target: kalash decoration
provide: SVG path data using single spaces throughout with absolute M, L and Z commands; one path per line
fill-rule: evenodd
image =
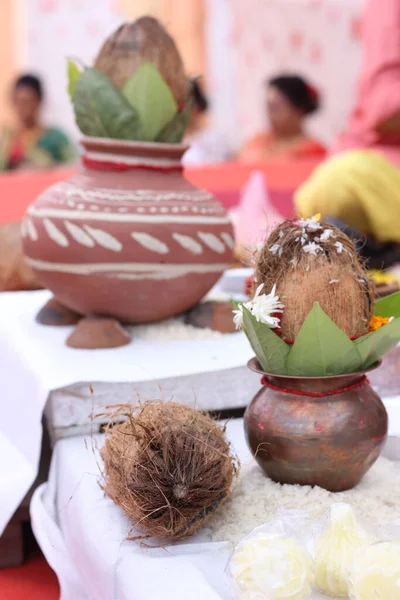
M 93 66 L 85 66 L 71 59 L 68 64 L 69 90 L 77 124 L 83 135 L 82 171 L 70 179 L 49 188 L 28 209 L 22 228 L 25 254 L 39 283 L 53 292 L 58 303 L 70 310 L 68 324 L 80 322 L 66 343 L 73 347 L 95 348 L 123 345 L 130 342 L 129 333 L 119 325 L 155 322 L 189 311 L 205 296 L 232 262 L 233 227 L 224 209 L 210 193 L 197 189 L 184 178 L 181 158 L 187 148 L 182 142 L 193 106 L 193 82 L 185 73 L 183 62 L 173 39 L 155 18 L 143 17 L 136 21 L 123 24 L 103 44 Z M 38 317 L 39 323 L 48 324 L 45 310 Z M 93 343 L 94 333 L 102 331 L 101 342 Z M 54 302 L 49 308 L 54 313 Z
M 400 341 L 400 292 L 374 302 L 374 290 L 351 240 L 338 228 L 322 223 L 318 215 L 312 218 L 284 222 L 275 229 L 257 255 L 252 299 L 236 306 L 234 318 L 237 327 L 243 329 L 256 355 L 248 367 L 262 375 L 263 386 L 246 411 L 245 426 L 248 442 L 259 464 L 271 479 L 283 483 L 317 485 L 332 491 L 341 491 L 354 487 L 377 459 L 387 435 L 388 417 L 382 401 L 370 386 L 365 372 L 378 367 L 383 356 Z

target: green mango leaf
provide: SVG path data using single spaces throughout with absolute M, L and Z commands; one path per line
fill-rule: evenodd
M 191 95 L 182 111 L 177 112 L 175 116 L 172 120 L 159 135 L 156 141 L 162 143 L 180 143 L 182 140 L 188 124 L 193 106 L 193 98 Z
M 81 75 L 81 71 L 78 64 L 71 59 L 67 59 L 67 66 L 68 88 L 68 92 L 72 100 L 73 96 L 77 81 L 78 81 Z
M 387 318 L 393 317 L 398 318 L 400 317 L 400 291 L 380 299 L 376 301 L 374 309 L 374 316 L 381 316 Z
M 122 90 L 122 94 L 129 104 L 138 114 L 142 124 L 142 140 L 147 141 L 155 141 L 167 124 L 170 123 L 177 113 L 177 105 L 172 92 L 154 64 L 150 62 L 145 62 L 126 82 Z
M 361 358 L 355 345 L 345 333 L 327 316 L 318 303 L 314 303 L 313 309 L 308 314 L 297 336 L 287 361 L 287 374 L 302 376 L 325 376 L 342 374 L 357 371 L 361 364 Z
M 291 347 L 283 341 L 268 325 L 258 322 L 256 318 L 243 306 L 243 329 L 252 347 L 263 370 L 268 373 L 286 374 L 286 361 Z
M 394 348 L 400 342 L 400 319 L 398 318 L 377 330 L 357 339 L 354 343 L 357 348 L 362 360 L 362 368 L 368 368 L 380 359 L 385 354 Z
M 135 140 L 143 139 L 141 135 L 141 124 L 138 115 L 105 75 L 93 68 L 89 68 L 82 73 L 76 83 L 73 95 L 73 101 L 77 125 L 83 134 L 95 137 L 107 137 L 116 139 Z

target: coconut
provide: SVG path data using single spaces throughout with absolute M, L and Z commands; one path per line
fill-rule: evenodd
M 154 64 L 169 87 L 176 100 L 178 106 L 183 106 L 187 101 L 189 86 L 182 59 L 174 41 L 157 19 L 148 16 L 144 16 L 135 21 L 123 24 L 105 41 L 98 55 L 94 65 L 96 69 L 104 73 L 118 89 L 122 88 L 127 80 L 131 77 L 144 62 L 150 62 Z
M 326 314 L 350 337 L 357 337 L 368 332 L 370 320 L 373 314 L 373 305 L 374 289 L 359 258 L 354 245 L 348 236 L 336 227 L 313 220 L 285 221 L 272 232 L 257 256 L 254 287 L 264 284 L 263 292 L 268 294 L 276 283 L 276 291 L 285 307 L 281 319 L 281 333 L 285 339 L 294 340 L 314 303 L 318 302 Z
M 235 458 L 231 455 L 224 429 L 209 417 L 190 407 L 171 402 L 154 401 L 137 408 L 128 405 L 118 408 L 118 416 L 124 415 L 127 419 L 124 423 L 107 428 L 107 438 L 101 453 L 104 463 L 104 489 L 107 495 L 126 512 L 134 527 L 139 527 L 144 536 L 178 539 L 195 532 L 228 496 L 237 469 Z

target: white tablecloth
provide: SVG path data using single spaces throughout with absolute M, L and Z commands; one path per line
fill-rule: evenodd
M 231 549 L 229 544 L 208 542 L 204 533 L 197 535 L 186 542 L 160 549 L 147 549 L 134 542 L 124 541 L 130 530 L 130 524 L 123 511 L 103 494 L 98 484 L 98 468 L 96 458 L 91 448 L 87 448 L 83 438 L 77 437 L 59 441 L 55 448 L 51 473 L 49 481 L 35 492 L 31 507 L 31 516 L 35 535 L 49 563 L 59 578 L 61 589 L 61 600 L 226 600 L 231 597 L 223 574 Z M 227 433 L 241 461 L 246 462 L 251 458 L 244 439 L 242 419 L 228 422 Z M 323 600 L 323 596 L 316 594 L 312 600 Z M 96 441 L 101 446 L 103 436 L 97 436 Z
M 135 340 L 129 345 L 119 349 L 93 351 L 70 349 L 64 345 L 72 327 L 45 327 L 35 323 L 35 316 L 51 295 L 45 291 L 34 292 L 0 293 L 0 363 L 1 367 L 0 388 L 1 407 L 0 442 L 0 456 L 8 458 L 0 462 L 0 534 L 32 484 L 37 474 L 42 432 L 41 422 L 43 410 L 50 391 L 79 382 L 113 382 L 142 381 L 190 374 L 196 372 L 208 372 L 244 366 L 253 353 L 243 333 L 207 340 L 188 340 L 154 344 L 144 340 Z

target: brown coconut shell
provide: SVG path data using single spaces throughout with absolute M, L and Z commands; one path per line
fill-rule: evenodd
M 189 89 L 189 83 L 185 71 L 182 59 L 174 41 L 157 19 L 146 16 L 134 21 L 123 24 L 105 41 L 96 59 L 94 67 L 105 74 L 114 84 L 118 89 L 122 88 L 127 80 L 131 77 L 144 62 L 152 62 L 157 68 L 172 92 L 178 105 L 183 106 L 187 100 Z
M 16 222 L 4 224 L 0 227 L 0 291 L 27 291 L 41 289 L 42 287 L 37 280 L 32 270 L 25 260 L 22 247 L 21 224 Z
M 257 257 L 254 288 L 264 283 L 263 293 L 269 293 L 276 283 L 276 291 L 285 307 L 281 319 L 281 334 L 287 341 L 295 339 L 306 317 L 317 301 L 326 314 L 350 337 L 357 337 L 368 332 L 370 320 L 373 314 L 374 288 L 373 283 L 369 280 L 352 241 L 339 229 L 333 226 L 322 224 L 324 230 L 332 230 L 331 238 L 323 243 L 318 242 L 322 231 L 307 232 L 307 242 L 314 242 L 320 245 L 324 251 L 316 255 L 306 253 L 301 242 L 302 228 L 291 221 L 286 221 L 277 227 L 271 234 Z M 274 253 L 270 251 L 276 244 L 280 249 Z M 342 251 L 338 253 L 337 242 L 342 245 Z
M 190 407 L 176 403 L 156 401 L 135 409 L 129 406 L 121 407 L 118 412 L 118 419 L 123 414 L 127 419 L 124 423 L 108 428 L 106 441 L 101 453 L 104 463 L 104 489 L 107 495 L 126 512 L 134 527 L 138 527 L 143 535 L 137 535 L 135 539 L 145 536 L 177 539 L 195 532 L 228 496 L 236 471 L 236 464 L 222 428 L 209 417 Z

